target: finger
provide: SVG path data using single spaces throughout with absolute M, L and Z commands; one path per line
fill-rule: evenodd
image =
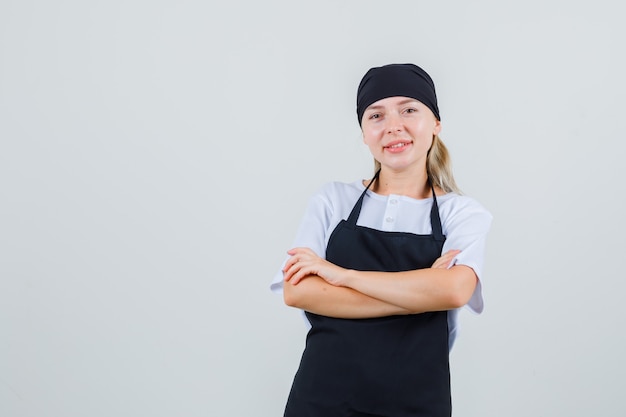
M 444 264 L 448 262 L 454 258 L 454 255 L 451 255 L 447 253 L 438 259 L 437 258 L 437 263 L 440 264 Z
M 440 258 L 449 258 L 457 255 L 460 251 L 458 250 L 449 250 L 441 255 Z
M 446 261 L 441 259 L 439 259 L 433 264 L 432 268 L 442 268 L 446 265 Z
M 291 271 L 289 270 L 287 270 L 283 272 L 283 280 L 286 282 L 290 281 L 290 278 L 291 280 L 293 274 L 289 272 Z
M 441 258 L 450 258 L 455 256 L 459 254 L 457 253 L 460 253 L 460 250 L 450 250 L 445 253 L 441 255 Z
M 300 278 L 297 278 L 294 282 L 294 276 L 304 269 L 304 267 L 307 266 L 306 259 L 302 258 L 303 257 L 298 258 L 294 256 L 290 260 L 290 265 L 285 272 L 284 279 L 286 281 L 290 281 L 294 285 L 301 279 L 302 273 L 300 273 Z
M 433 267 L 439 267 L 446 262 L 448 256 L 449 255 L 445 254 L 437 258 L 433 264 Z
M 294 275 L 299 269 L 299 267 L 298 266 L 294 264 L 284 271 L 284 281 L 288 281 L 292 280 Z
M 301 278 L 300 278 L 299 274 L 297 274 L 293 276 L 290 281 L 293 286 L 297 285 Z
M 460 250 L 449 250 L 441 256 L 435 260 L 435 261 L 432 266 L 432 268 L 446 268 L 458 253 L 460 253 Z
M 451 264 L 452 262 L 460 252 L 460 250 L 449 250 L 441 259 L 441 267 L 444 268 L 448 268 Z
M 286 252 L 290 255 L 293 256 L 306 252 L 305 251 L 309 248 L 299 247 L 294 247 L 296 248 L 292 248 Z
M 283 269 L 283 271 L 287 270 L 290 267 L 304 260 L 305 258 L 301 252 L 300 248 L 294 248 L 296 249 L 289 250 L 287 253 L 291 255 L 289 259 L 287 260 Z
M 308 274 L 304 269 L 300 269 L 297 273 L 294 274 L 290 281 L 292 285 L 297 285 L 304 277 L 308 275 Z
M 293 256 L 286 261 L 284 267 L 283 266 L 283 271 L 286 271 L 298 262 L 298 258 L 297 258 Z

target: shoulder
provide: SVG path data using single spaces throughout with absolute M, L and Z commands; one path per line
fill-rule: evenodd
M 358 197 L 363 192 L 364 188 L 362 181 L 358 180 L 349 183 L 336 181 L 325 183 L 313 194 L 311 198 L 316 200 L 320 200 L 332 206 L 345 201 L 354 201 L 354 196 Z
M 461 212 L 473 212 L 491 216 L 490 212 L 479 202 L 475 199 L 471 197 L 454 193 L 448 193 L 437 198 L 440 209 L 444 209 L 447 211 L 456 213 Z
M 352 192 L 361 193 L 365 188 L 363 184 L 362 180 L 354 180 L 356 181 L 348 182 L 332 181 L 325 184 L 321 186 L 319 190 L 320 192 L 335 193 L 340 192 L 338 193 Z
M 311 217 L 322 218 L 331 223 L 334 218 L 340 218 L 345 215 L 346 211 L 348 212 L 354 204 L 364 189 L 358 180 L 350 183 L 336 181 L 326 183 L 317 189 L 309 198 L 305 215 L 305 221 Z
M 492 214 L 480 203 L 475 199 L 471 197 L 454 193 L 449 193 L 437 198 L 441 216 L 443 221 L 449 223 L 456 223 L 469 221 L 474 223 L 481 224 L 489 228 L 492 221 Z

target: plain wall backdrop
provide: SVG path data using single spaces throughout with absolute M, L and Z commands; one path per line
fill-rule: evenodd
M 328 180 L 352 181 L 372 175 L 372 161 L 361 139 L 355 113 L 356 86 L 368 68 L 394 62 L 413 62 L 424 67 L 436 81 L 443 124 L 442 138 L 451 150 L 456 177 L 465 193 L 477 199 L 494 214 L 484 277 L 485 312 L 480 316 L 462 313 L 460 338 L 451 354 L 454 416 L 625 416 L 626 410 L 621 394 L 626 369 L 623 302 L 626 285 L 620 262 L 624 247 L 624 114 L 626 98 L 624 42 L 626 31 L 617 1 L 337 1 L 85 1 L 0 0 L 0 415 L 4 417 L 195 416 L 280 416 L 304 345 L 305 330 L 301 317 L 268 290 L 291 242 L 309 196 Z

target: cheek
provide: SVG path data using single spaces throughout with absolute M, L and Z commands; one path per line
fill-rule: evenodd
M 438 129 L 431 123 L 422 123 L 418 126 L 416 126 L 415 130 L 412 132 L 417 136 L 423 138 L 428 138 L 432 141 L 432 137 L 438 133 L 439 129 Z
M 376 143 L 379 139 L 381 135 L 381 129 L 375 127 L 369 126 L 362 128 L 362 130 L 363 142 L 368 145 Z
M 377 142 L 377 140 L 370 134 L 364 134 L 363 137 L 363 142 L 366 146 L 370 147 L 374 146 Z

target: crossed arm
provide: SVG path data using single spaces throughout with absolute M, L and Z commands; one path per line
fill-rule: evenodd
M 284 276 L 284 301 L 288 305 L 318 314 L 340 318 L 367 318 L 447 310 L 461 307 L 469 301 L 477 282 L 477 276 L 471 268 L 459 264 L 448 269 L 449 264 L 459 251 L 449 251 L 436 260 L 430 268 L 401 272 L 389 272 L 359 271 L 342 268 L 321 258 L 308 248 L 296 248 L 289 251 L 290 257 L 283 268 Z

